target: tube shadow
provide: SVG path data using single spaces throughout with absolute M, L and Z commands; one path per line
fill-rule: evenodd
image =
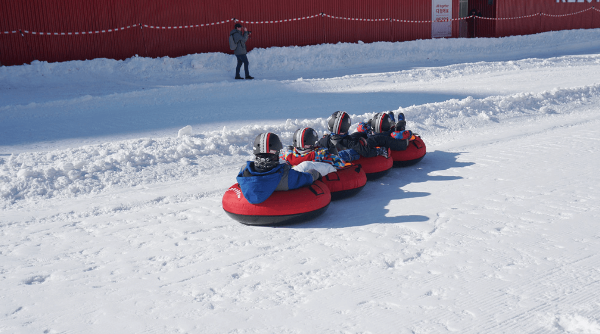
M 407 215 L 391 217 L 385 215 L 389 210 L 385 209 L 392 200 L 398 200 L 430 196 L 429 192 L 415 192 L 405 191 L 400 189 L 410 183 L 454 181 L 463 178 L 459 176 L 430 175 L 431 172 L 446 170 L 452 168 L 458 168 L 470 166 L 475 163 L 456 161 L 461 152 L 454 152 L 434 151 L 427 154 L 423 160 L 416 165 L 403 168 L 394 168 L 387 176 L 375 181 L 369 181 L 363 190 L 351 198 L 332 202 L 327 210 L 322 216 L 303 224 L 289 226 L 295 228 L 341 228 L 353 226 L 362 226 L 377 223 L 401 223 L 430 221 L 430 217 L 422 215 Z

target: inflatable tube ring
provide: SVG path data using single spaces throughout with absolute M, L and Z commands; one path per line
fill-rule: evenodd
M 331 193 L 328 187 L 322 181 L 316 181 L 309 186 L 287 191 L 275 191 L 268 199 L 261 203 L 257 204 L 252 204 L 247 201 L 237 183 L 230 187 L 223 196 L 222 203 L 224 211 L 233 219 L 246 225 L 263 226 L 270 226 L 294 224 L 304 222 L 317 217 L 325 212 L 331 201 Z

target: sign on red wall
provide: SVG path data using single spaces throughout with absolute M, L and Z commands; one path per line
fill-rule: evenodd
M 452 0 L 432 0 L 432 38 L 437 38 L 452 37 Z

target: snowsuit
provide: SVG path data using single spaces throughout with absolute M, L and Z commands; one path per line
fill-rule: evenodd
M 405 134 L 407 133 L 413 136 L 411 131 L 406 132 L 403 127 L 401 127 L 402 131 L 396 127 L 384 132 L 379 133 L 375 133 L 370 126 L 371 121 L 367 122 L 363 122 L 359 123 L 357 130 L 363 137 L 367 139 L 368 144 L 373 147 L 382 147 L 389 148 L 396 151 L 403 151 L 407 149 L 410 138 L 404 139 Z
M 403 151 L 407 149 L 409 141 L 408 139 L 397 139 L 391 136 L 394 131 L 389 131 L 381 133 L 368 135 L 367 141 L 370 146 L 377 147 L 386 147 L 396 151 Z
M 331 153 L 337 155 L 341 151 L 352 149 L 361 156 L 366 157 L 374 157 L 378 155 L 378 153 L 374 146 L 369 145 L 365 135 L 364 137 L 361 133 L 354 133 L 350 135 L 344 134 L 333 134 L 333 133 L 323 137 L 317 142 L 318 146 L 326 148 Z
M 305 161 L 311 161 L 328 163 L 329 164 L 336 168 L 340 168 L 345 166 L 345 162 L 336 155 L 331 154 L 327 149 L 320 147 L 314 149 L 307 152 L 300 152 L 297 148 L 292 146 L 288 146 L 281 151 L 280 155 L 280 159 L 285 161 L 291 165 L 295 166 Z
M 295 189 L 306 186 L 311 184 L 321 176 L 316 172 L 300 172 L 293 170 L 288 164 L 280 164 L 276 167 L 266 172 L 258 172 L 255 168 L 254 161 L 248 161 L 246 165 L 242 167 L 236 179 L 239 184 L 245 198 L 252 204 L 258 204 L 263 202 L 275 191 L 282 191 Z
M 233 53 L 237 56 L 236 77 L 240 76 L 241 65 L 244 64 L 245 76 L 248 77 L 250 76 L 249 71 L 249 62 L 247 56 L 246 44 L 245 44 L 249 37 L 249 32 L 244 32 L 242 35 L 242 32 L 234 28 L 230 33 L 230 35 L 233 35 L 233 39 L 237 46 Z

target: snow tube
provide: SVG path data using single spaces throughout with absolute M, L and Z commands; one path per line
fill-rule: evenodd
M 358 193 L 365 185 L 367 181 L 367 178 L 363 168 L 359 165 L 352 165 L 338 169 L 336 172 L 330 173 L 322 177 L 322 181 L 329 189 L 331 193 L 331 200 L 337 200 L 350 197 Z
M 225 192 L 222 201 L 223 209 L 231 218 L 240 222 L 246 225 L 265 226 L 284 225 L 297 223 L 307 221 L 316 217 L 325 212 L 331 200 L 331 194 L 329 189 L 322 181 L 315 181 L 312 185 L 288 191 L 276 191 L 266 200 L 259 204 L 251 204 L 245 198 L 237 182 Z
M 419 136 L 415 136 L 415 139 L 409 142 L 407 149 L 403 151 L 391 151 L 391 156 L 393 159 L 393 167 L 404 167 L 413 165 L 417 163 L 422 160 L 426 153 L 426 146 L 423 140 Z
M 374 180 L 384 176 L 390 171 L 393 166 L 393 160 L 390 155 L 388 158 L 381 156 L 377 156 L 375 157 L 369 157 L 371 158 L 362 157 L 359 159 L 352 162 L 352 164 L 357 165 L 361 165 L 365 172 L 367 180 Z M 390 151 L 388 149 L 388 154 Z

